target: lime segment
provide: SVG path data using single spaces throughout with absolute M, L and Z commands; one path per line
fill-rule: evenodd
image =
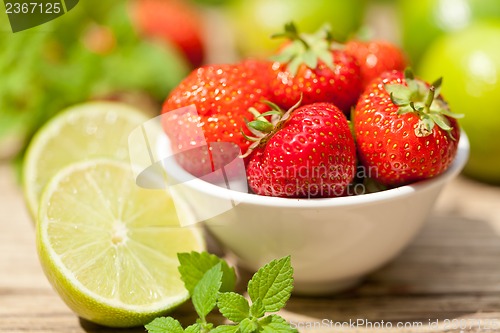
M 24 190 L 28 207 L 33 216 L 37 215 L 39 197 L 45 185 L 56 172 L 68 164 L 86 159 L 98 157 L 107 157 L 124 161 L 129 161 L 128 146 L 128 137 L 133 129 L 148 120 L 147 116 L 140 111 L 127 105 L 113 102 L 87 102 L 67 109 L 48 122 L 35 136 L 32 140 L 26 154 L 23 169 Z
M 205 246 L 201 232 L 195 227 L 180 227 L 170 195 L 164 190 L 144 189 L 136 186 L 129 163 L 99 159 L 71 164 L 56 174 L 48 184 L 41 198 L 37 229 L 37 246 L 41 263 L 49 280 L 70 308 L 83 318 L 106 326 L 123 327 L 142 325 L 174 308 L 189 298 L 184 286 L 177 269 L 178 265 L 177 252 L 203 251 Z

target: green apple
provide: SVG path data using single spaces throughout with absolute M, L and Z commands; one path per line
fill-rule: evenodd
M 432 42 L 437 37 L 445 33 L 454 32 L 463 29 L 475 21 L 490 18 L 500 18 L 500 0 L 399 0 L 399 14 L 402 37 L 402 43 L 404 48 L 410 57 L 413 63 L 417 63 L 424 51 Z
M 255 56 L 266 55 L 273 51 L 284 41 L 280 40 L 271 40 L 270 35 L 283 31 L 285 23 L 293 21 L 301 32 L 314 32 L 325 23 L 330 23 L 334 38 L 342 40 L 358 29 L 362 22 L 364 14 L 365 0 L 244 0 L 234 0 L 229 9 L 229 16 L 235 28 L 235 35 L 238 47 L 244 55 Z
M 487 22 L 475 24 L 457 33 L 439 38 L 427 51 L 423 57 L 417 72 L 424 79 L 433 80 L 440 76 L 444 78 L 442 93 L 444 97 L 448 102 L 452 111 L 464 114 L 464 118 L 460 122 L 468 135 L 471 143 L 471 152 L 470 159 L 465 169 L 465 173 L 473 177 L 487 182 L 500 184 L 500 147 L 498 143 L 500 132 L 500 22 Z

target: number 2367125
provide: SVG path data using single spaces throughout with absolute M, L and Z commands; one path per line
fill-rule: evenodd
M 21 3 L 17 2 L 13 3 L 7 1 L 5 4 L 7 14 L 59 14 L 63 10 L 60 2 L 53 2 L 55 3 L 47 2 L 27 2 Z

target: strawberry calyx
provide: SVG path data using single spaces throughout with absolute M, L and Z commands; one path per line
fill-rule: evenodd
M 323 25 L 317 32 L 310 34 L 299 33 L 294 23 L 290 22 L 285 25 L 285 31 L 271 36 L 273 38 L 288 38 L 291 42 L 287 45 L 276 55 L 270 58 L 271 60 L 287 64 L 287 71 L 294 75 L 296 74 L 300 66 L 303 64 L 312 69 L 317 68 L 320 59 L 328 68 L 333 70 L 334 66 L 331 51 L 333 43 L 333 39 L 330 26 L 327 24 Z
M 405 80 L 407 85 L 399 84 L 387 84 L 384 86 L 386 90 L 390 95 L 391 100 L 394 105 L 398 106 L 398 114 L 404 114 L 413 113 L 419 116 L 419 121 L 415 129 L 415 135 L 418 137 L 424 137 L 430 135 L 436 125 L 440 128 L 445 131 L 454 139 L 451 133 L 453 129 L 448 117 L 456 119 L 463 117 L 463 115 L 451 112 L 448 105 L 440 96 L 440 90 L 442 83 L 442 78 L 438 79 L 429 86 L 424 82 L 415 78 L 411 69 L 407 68 L 404 73 Z
M 269 101 L 263 101 L 263 103 L 270 107 L 271 110 L 261 113 L 254 108 L 250 108 L 248 111 L 254 116 L 254 120 L 246 122 L 247 128 L 256 136 L 248 136 L 241 130 L 242 135 L 248 140 L 252 142 L 247 151 L 239 157 L 244 158 L 249 156 L 255 148 L 264 146 L 274 134 L 280 130 L 291 116 L 294 110 L 296 110 L 300 105 L 302 101 L 302 96 L 299 101 L 288 110 L 285 111 L 275 104 Z M 271 120 L 266 119 L 270 116 Z

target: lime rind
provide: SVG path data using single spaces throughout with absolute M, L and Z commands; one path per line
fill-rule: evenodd
M 49 121 L 36 133 L 27 149 L 23 167 L 23 188 L 28 208 L 33 218 L 37 216 L 39 198 L 42 191 L 47 182 L 58 170 L 71 163 L 91 158 L 102 157 L 111 158 L 128 162 L 128 137 L 130 132 L 139 125 L 147 121 L 148 117 L 138 109 L 122 103 L 114 102 L 95 101 L 73 106 L 63 111 Z
M 56 174 L 46 187 L 42 195 L 37 228 L 37 247 L 43 269 L 49 280 L 70 308 L 80 316 L 94 322 L 108 326 L 125 327 L 141 325 L 185 302 L 190 297 L 184 287 L 177 269 L 177 252 L 202 251 L 206 247 L 201 231 L 195 227 L 179 227 L 178 220 L 172 221 L 173 204 L 169 195 L 165 190 L 151 190 L 139 188 L 133 180 L 129 164 L 107 159 L 98 159 L 71 164 Z M 150 206 L 157 214 L 133 214 L 133 208 L 142 208 L 137 203 L 149 202 L 155 203 Z M 126 223 L 120 220 L 131 213 Z M 117 206 L 128 207 L 129 213 Z M 128 229 L 120 230 L 120 224 Z M 94 184 L 88 179 L 94 179 Z

